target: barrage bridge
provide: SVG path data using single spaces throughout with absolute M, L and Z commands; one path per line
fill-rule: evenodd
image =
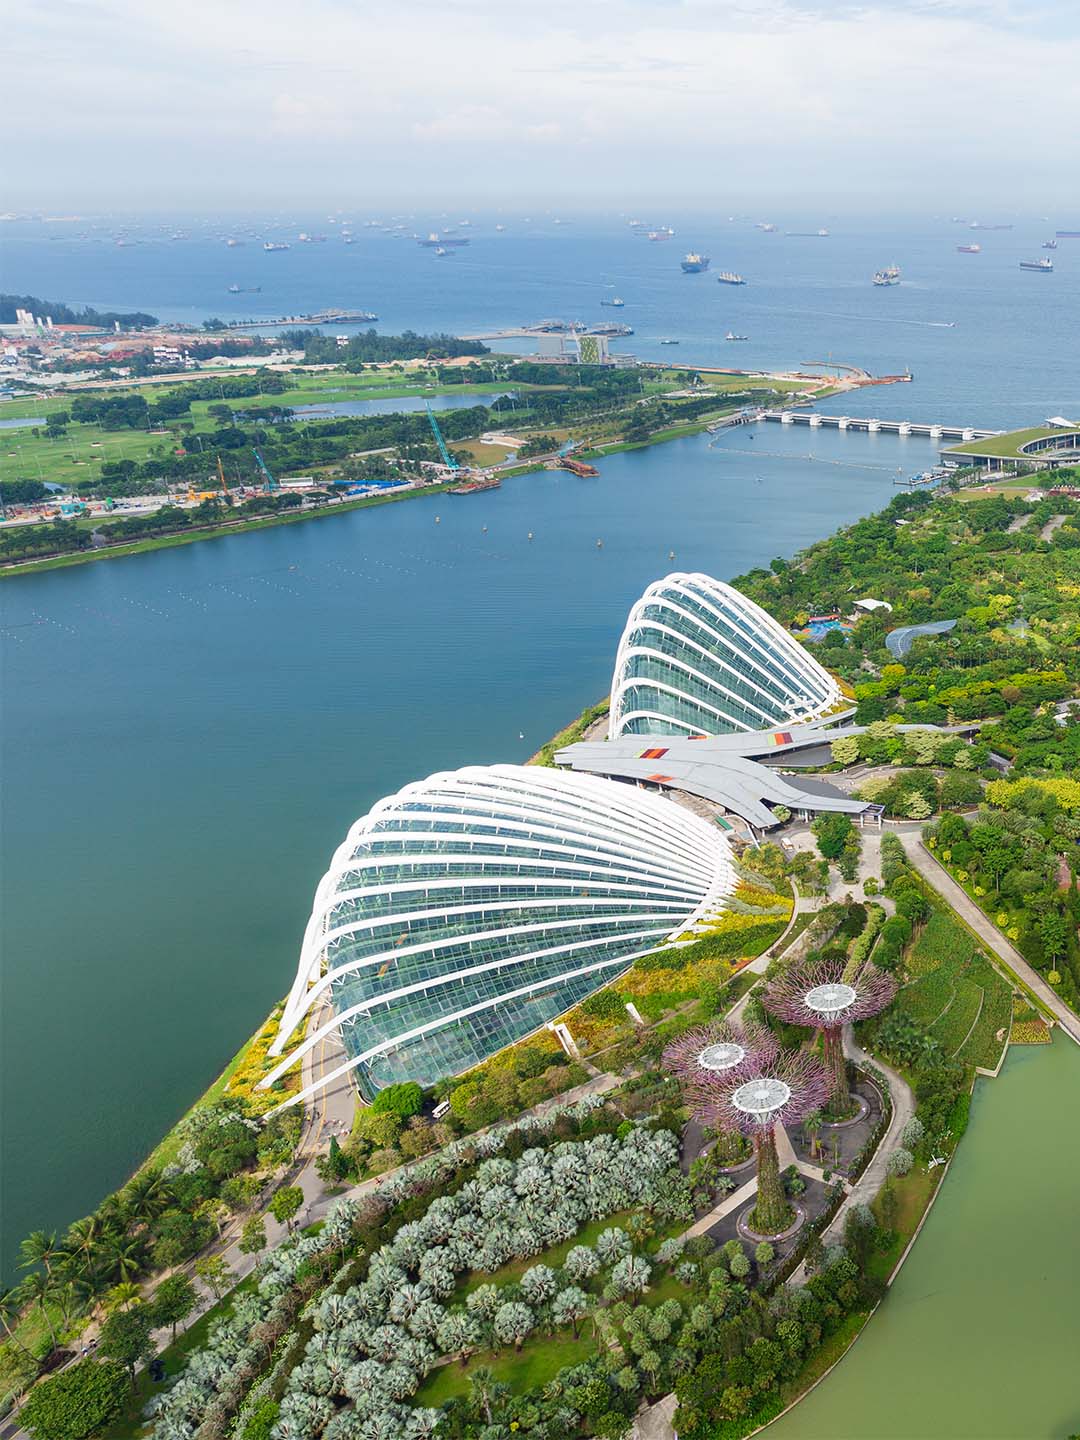
M 803 425 L 813 428 L 829 428 L 862 432 L 921 436 L 936 440 L 951 440 L 966 442 L 987 438 L 1002 432 L 968 426 L 831 415 L 826 415 L 813 411 L 787 409 L 762 411 L 755 417 L 760 420 L 787 425 Z

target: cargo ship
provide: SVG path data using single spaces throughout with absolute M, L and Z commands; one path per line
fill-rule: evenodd
M 620 308 L 624 307 L 625 301 L 617 296 L 601 299 L 600 303 L 601 307 Z
M 901 273 L 899 267 L 893 265 L 875 272 L 873 279 L 873 285 L 883 287 L 899 285 Z
M 470 242 L 468 237 L 449 235 L 441 235 L 437 232 L 431 232 L 427 237 L 419 240 L 418 244 L 425 248 L 442 248 L 454 246 L 467 246 Z
M 649 241 L 655 242 L 667 240 L 673 236 L 675 232 L 671 227 L 660 227 L 660 229 L 648 232 L 647 237 Z
M 262 245 L 265 252 L 285 251 L 291 248 L 288 242 L 275 242 L 267 241 Z
M 967 245 L 960 245 L 956 247 L 958 253 L 965 254 L 976 254 L 981 253 L 981 245 L 977 244 L 969 244 Z
M 450 487 L 448 493 L 455 495 L 466 495 L 500 488 L 501 480 L 497 478 L 470 480 L 454 486 Z
M 261 293 L 261 286 L 242 287 L 235 283 L 228 286 L 228 293 L 232 294 L 253 293 Z
M 718 283 L 732 285 L 744 285 L 748 282 L 741 275 L 735 272 L 723 271 L 718 273 L 717 278 Z
M 739 334 L 729 331 L 725 336 L 725 340 L 730 342 L 743 341 L 748 341 L 750 336 L 743 334 Z
M 691 251 L 685 257 L 681 263 L 681 267 L 684 273 L 701 273 L 708 270 L 710 263 L 710 258 Z
M 1019 267 L 1023 270 L 1036 271 L 1046 273 L 1052 272 L 1054 267 L 1052 259 L 1048 256 L 1034 261 L 1023 261 L 1019 262 Z

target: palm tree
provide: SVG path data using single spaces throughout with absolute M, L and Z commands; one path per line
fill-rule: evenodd
M 37 1304 L 48 1328 L 54 1350 L 58 1345 L 58 1339 L 48 1306 L 54 1291 L 54 1282 L 49 1274 L 41 1271 L 32 1271 L 19 1287 L 25 1295 L 27 1302 Z
M 26 1297 L 21 1287 L 3 1287 L 0 1291 L 0 1323 L 10 1343 L 27 1355 L 34 1358 L 23 1342 L 19 1340 L 11 1324 L 12 1318 L 17 1319 L 26 1302 Z
M 28 1269 L 39 1264 L 43 1265 L 47 1275 L 52 1276 L 52 1265 L 59 1255 L 56 1232 L 50 1233 L 38 1229 L 29 1235 L 20 1243 L 20 1268 Z
M 496 1383 L 493 1371 L 487 1366 L 477 1366 L 470 1377 L 469 1386 L 470 1399 L 481 1408 L 484 1414 L 486 1424 L 490 1426 L 492 1422 L 491 1398 Z
M 72 1223 L 64 1237 L 64 1248 L 70 1264 L 80 1273 L 84 1273 L 92 1268 L 100 1256 L 102 1244 L 106 1233 L 103 1224 L 98 1215 L 91 1215 Z
M 122 1281 L 110 1289 L 104 1297 L 103 1307 L 108 1315 L 119 1310 L 125 1310 L 142 1301 L 142 1294 L 139 1286 L 129 1281 Z
M 106 1269 L 121 1282 L 130 1281 L 143 1270 L 145 1262 L 145 1245 L 141 1238 L 128 1234 L 119 1234 L 108 1238 L 103 1248 L 103 1257 Z
M 148 1223 L 157 1217 L 168 1206 L 170 1199 L 168 1183 L 159 1170 L 153 1169 L 138 1173 L 128 1184 L 122 1193 L 123 1199 L 132 1217 L 141 1223 Z

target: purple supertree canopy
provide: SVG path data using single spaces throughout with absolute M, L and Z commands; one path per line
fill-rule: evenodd
M 806 1051 L 780 1051 L 768 1065 L 757 1068 L 726 1085 L 719 1094 L 718 1120 L 725 1129 L 737 1129 L 750 1138 L 779 1124 L 787 1125 L 797 1122 L 813 1111 L 823 1107 L 830 1095 L 830 1079 L 827 1071 L 815 1057 Z
M 766 986 L 762 999 L 765 1008 L 789 1023 L 822 1030 L 837 1029 L 848 1023 L 876 1015 L 890 1003 L 896 992 L 896 984 L 892 978 L 867 963 L 853 979 L 845 980 L 843 960 L 795 966 Z
M 728 1021 L 721 1021 L 687 1030 L 669 1045 L 664 1052 L 663 1063 L 679 1080 L 688 1104 L 698 1117 L 709 1124 L 714 1123 L 723 1092 L 741 1080 L 769 1066 L 779 1052 L 779 1044 L 770 1030 L 760 1026 L 740 1026 Z

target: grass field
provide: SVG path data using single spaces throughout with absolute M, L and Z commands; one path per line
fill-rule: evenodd
M 1011 988 L 985 957 L 979 953 L 972 937 L 947 911 L 935 911 L 911 947 L 906 962 L 909 973 L 917 977 L 900 991 L 899 1003 L 908 1014 L 937 1040 L 946 1056 L 964 1064 L 995 1069 L 1005 1038 L 998 1040 L 998 1031 L 1008 1031 L 1011 1009 Z

